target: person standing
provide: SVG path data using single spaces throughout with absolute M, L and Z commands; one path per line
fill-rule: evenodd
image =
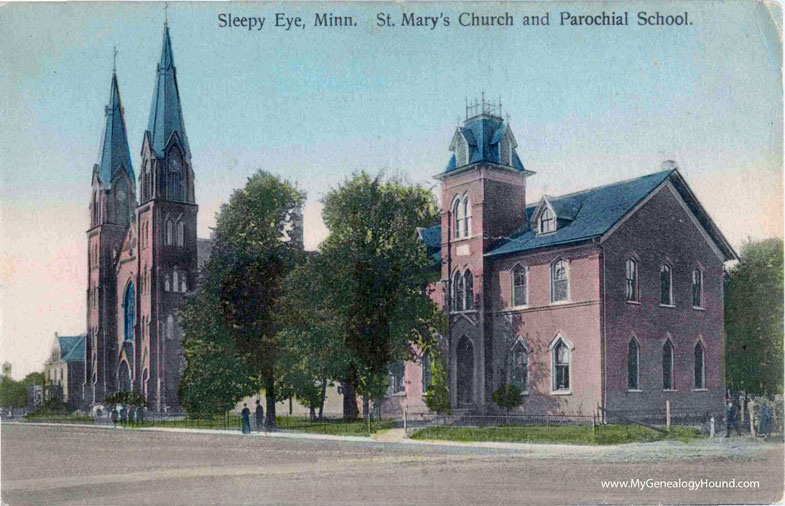
M 765 401 L 760 410 L 758 434 L 768 438 L 770 436 L 771 426 L 772 411 L 770 405 Z
M 250 423 L 250 410 L 244 402 L 242 413 L 241 411 L 242 425 L 242 433 L 247 434 L 251 432 Z
M 263 426 L 264 420 L 264 411 L 260 403 L 259 398 L 256 401 L 255 415 L 256 427 L 257 431 L 261 431 Z
M 732 400 L 728 400 L 726 407 L 726 433 L 725 437 L 728 438 L 731 436 L 731 428 L 735 428 L 737 435 L 741 435 L 738 424 L 736 419 L 737 413 L 736 405 Z
M 118 411 L 116 406 L 113 406 L 110 416 L 113 424 L 113 427 L 116 428 L 118 417 Z
M 141 426 L 143 425 L 145 413 L 144 407 L 141 405 L 139 405 L 136 413 L 137 423 Z
M 126 406 L 125 405 L 121 405 L 120 413 L 120 416 L 122 428 L 126 428 L 127 423 L 128 419 L 128 411 Z
M 755 401 L 755 396 L 750 396 L 747 403 L 747 407 L 749 416 L 750 433 L 753 438 L 756 437 L 756 430 L 755 421 L 756 423 L 755 409 L 757 404 Z

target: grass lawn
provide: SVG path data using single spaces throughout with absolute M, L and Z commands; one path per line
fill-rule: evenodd
M 276 418 L 279 430 L 294 431 L 321 434 L 363 436 L 368 436 L 367 424 L 362 421 L 345 423 L 341 420 L 335 420 L 315 422 L 306 417 L 298 417 L 280 416 Z M 188 419 L 146 422 L 145 427 L 198 428 L 203 429 L 241 429 L 241 419 L 238 415 L 230 414 L 227 420 L 223 417 L 216 417 L 212 419 Z M 372 433 L 392 428 L 396 425 L 390 420 L 375 420 L 371 426 Z
M 532 442 L 565 443 L 593 445 L 602 445 L 657 441 L 666 439 L 684 441 L 704 437 L 697 428 L 673 426 L 668 434 L 640 426 L 612 425 L 598 426 L 596 434 L 592 434 L 592 426 L 544 425 L 535 426 L 493 426 L 472 428 L 468 427 L 428 427 L 418 431 L 411 436 L 412 439 L 429 440 L 445 440 L 467 442 L 481 441 L 502 442 Z

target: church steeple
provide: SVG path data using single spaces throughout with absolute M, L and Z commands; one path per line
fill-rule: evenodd
M 180 101 L 179 92 L 168 26 L 165 22 L 164 27 L 162 51 L 160 61 L 157 67 L 157 80 L 153 96 L 148 126 L 148 130 L 152 147 L 157 157 L 163 158 L 167 147 L 173 135 L 177 134 L 179 140 L 186 152 L 186 156 L 190 159 L 190 149 L 187 140 Z
M 109 102 L 105 109 L 106 123 L 102 139 L 100 157 L 96 170 L 107 190 L 111 185 L 112 179 L 120 168 L 125 169 L 132 182 L 135 178 L 131 161 L 123 110 L 116 73 L 113 70 Z

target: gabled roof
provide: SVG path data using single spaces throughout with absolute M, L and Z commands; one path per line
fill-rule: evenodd
M 152 101 L 148 126 L 149 138 L 155 155 L 160 158 L 164 156 L 164 152 L 173 135 L 177 134 L 188 156 L 190 157 L 190 150 L 186 135 L 180 100 L 168 26 L 164 25 L 164 29 L 161 59 L 158 65 L 156 83 Z
M 60 349 L 60 357 L 62 361 L 73 362 L 84 361 L 85 355 L 85 346 L 86 334 L 75 336 L 58 336 L 58 340 Z
M 456 133 L 460 133 L 466 141 L 469 147 L 468 165 L 481 162 L 500 164 L 499 145 L 509 125 L 502 119 L 491 115 L 484 114 L 467 120 L 463 126 L 458 127 Z M 519 172 L 524 172 L 525 168 L 517 154 L 513 148 L 512 168 Z M 446 166 L 445 174 L 456 169 L 456 162 L 454 154 Z
M 431 261 L 436 265 L 441 265 L 441 248 L 442 246 L 441 225 L 437 225 L 429 228 L 418 228 L 417 232 L 420 239 L 423 243 L 427 251 L 427 253 Z
M 117 171 L 124 167 L 132 181 L 136 180 L 132 166 L 123 111 L 116 74 L 113 73 L 112 78 L 109 102 L 105 109 L 106 123 L 101 143 L 99 160 L 97 166 L 97 173 L 107 189 L 111 187 L 111 182 Z
M 495 256 L 577 242 L 600 237 L 608 232 L 642 201 L 664 183 L 670 181 L 727 260 L 736 259 L 736 254 L 689 189 L 678 171 L 673 169 L 614 184 L 559 197 L 549 197 L 548 201 L 554 209 L 559 218 L 573 221 L 560 225 L 556 232 L 538 235 L 530 226 L 536 206 L 530 206 L 526 208 L 527 221 L 517 233 L 494 244 L 486 256 Z

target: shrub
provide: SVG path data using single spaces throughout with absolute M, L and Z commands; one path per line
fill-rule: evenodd
M 514 385 L 502 385 L 500 388 L 493 392 L 492 397 L 493 401 L 501 408 L 508 412 L 522 405 L 522 392 L 520 388 Z

